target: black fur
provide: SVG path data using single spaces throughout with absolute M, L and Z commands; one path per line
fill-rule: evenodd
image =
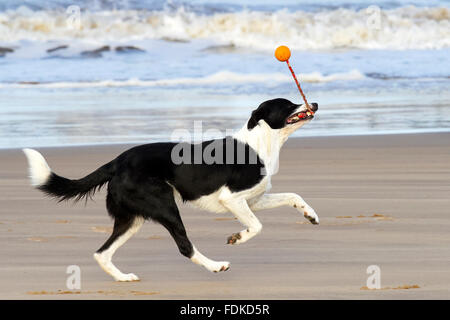
M 262 119 L 273 129 L 280 129 L 286 126 L 286 119 L 301 105 L 294 104 L 290 101 L 286 99 L 278 98 L 277 99 L 269 100 L 262 103 L 257 109 L 253 111 L 250 120 L 248 121 L 247 128 L 250 130 L 254 128 L 258 123 L 258 121 Z M 318 103 L 312 103 L 311 106 L 314 112 L 318 109 Z
M 264 119 L 267 124 L 273 129 L 281 129 L 286 125 L 285 121 L 294 111 L 294 110 L 300 106 L 295 104 L 286 99 L 279 98 L 277 99 L 269 100 L 262 103 L 257 109 L 253 111 L 250 119 L 247 125 L 247 127 L 249 130 L 254 128 L 257 124 L 259 120 Z
M 92 197 L 94 193 L 98 190 L 111 179 L 114 173 L 113 168 L 113 163 L 111 162 L 104 165 L 82 179 L 73 180 L 62 177 L 52 172 L 50 177 L 44 185 L 37 187 L 43 192 L 52 197 L 57 198 L 59 202 L 71 199 L 78 201 L 84 198 L 87 202 L 87 199 Z
M 113 160 L 82 179 L 76 180 L 71 180 L 52 173 L 47 183 L 39 188 L 47 194 L 62 201 L 72 199 L 76 201 L 89 197 L 108 182 L 107 197 L 107 209 L 109 214 L 115 221 L 113 234 L 97 252 L 101 252 L 106 249 L 120 236 L 127 231 L 136 217 L 141 217 L 155 221 L 166 227 L 176 242 L 181 253 L 189 258 L 192 254 L 192 245 L 188 239 L 177 207 L 174 198 L 172 186 L 176 188 L 184 201 L 190 201 L 212 193 L 225 185 L 235 192 L 247 189 L 258 183 L 262 178 L 261 172 L 263 164 L 254 151 L 249 146 L 229 137 L 224 139 L 207 141 L 200 144 L 187 144 L 185 150 L 191 150 L 189 163 L 174 164 L 171 157 L 173 148 L 178 144 L 172 143 L 156 143 L 137 146 L 126 151 Z M 215 151 L 222 150 L 221 155 L 216 159 L 218 163 L 206 164 L 203 160 L 196 164 L 195 149 L 201 148 L 201 156 L 212 143 L 217 147 L 210 152 L 211 156 L 216 156 Z M 237 156 L 242 151 L 246 152 L 243 160 Z M 233 157 L 227 160 L 226 154 L 230 154 L 231 149 Z M 183 152 L 177 153 L 182 156 Z

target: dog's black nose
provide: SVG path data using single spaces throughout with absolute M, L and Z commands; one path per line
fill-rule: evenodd
M 314 112 L 316 112 L 318 109 L 318 104 L 316 103 L 311 103 L 311 107 Z

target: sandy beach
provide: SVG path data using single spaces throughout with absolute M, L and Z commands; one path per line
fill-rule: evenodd
M 282 150 L 279 174 L 273 178 L 273 192 L 297 192 L 315 209 L 321 220 L 318 226 L 311 225 L 292 208 L 281 208 L 258 212 L 258 216 L 264 226 L 263 232 L 247 243 L 239 246 L 225 245 L 227 237 L 243 228 L 230 214 L 218 215 L 184 206 L 180 208 L 190 239 L 210 259 L 231 261 L 231 269 L 225 273 L 213 274 L 194 264 L 179 254 L 173 240 L 163 227 L 150 222 L 115 254 L 115 263 L 124 272 L 133 272 L 141 278 L 141 282 L 117 283 L 99 268 L 92 255 L 108 237 L 112 224 L 104 205 L 104 190 L 86 205 L 58 204 L 28 185 L 25 155 L 18 149 L 0 150 L 0 299 L 450 299 L 450 133 L 427 134 L 325 137 L 290 139 Z M 40 148 L 53 170 L 60 175 L 73 178 L 82 177 L 127 149 L 129 145 L 57 148 Z M 70 292 L 66 287 L 66 267 L 77 264 L 81 269 L 82 290 Z M 381 269 L 381 290 L 366 290 L 367 268 L 375 264 Z

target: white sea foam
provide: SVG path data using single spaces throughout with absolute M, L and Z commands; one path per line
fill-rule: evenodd
M 262 73 L 246 74 L 227 71 L 222 71 L 203 77 L 188 77 L 168 79 L 152 80 L 129 79 L 127 80 L 109 80 L 86 82 L 58 82 L 40 83 L 36 82 L 0 83 L 0 88 L 28 88 L 32 87 L 51 88 L 78 88 L 101 87 L 158 87 L 183 85 L 188 86 L 203 86 L 219 84 L 231 84 L 272 83 L 277 83 L 292 82 L 293 80 L 289 74 L 277 73 Z M 348 72 L 326 75 L 316 72 L 298 75 L 300 82 L 327 82 L 343 80 L 347 81 L 364 79 L 366 77 L 357 70 L 352 70 Z
M 191 41 L 197 39 L 209 39 L 221 44 L 227 44 L 259 50 L 271 50 L 279 44 L 285 44 L 296 50 L 347 48 L 378 49 L 434 49 L 450 47 L 450 9 L 445 7 L 437 8 L 419 8 L 410 6 L 387 10 L 381 10 L 379 29 L 368 27 L 371 13 L 364 10 L 341 9 L 324 11 L 314 13 L 301 11 L 291 12 L 285 10 L 274 12 L 244 11 L 209 15 L 199 14 L 180 8 L 176 12 L 139 10 L 125 10 L 86 12 L 81 12 L 81 26 L 79 30 L 68 28 L 66 12 L 57 11 L 32 11 L 25 7 L 0 12 L 0 43 L 12 43 L 22 40 L 40 41 L 59 40 L 72 41 L 76 40 L 101 42 L 116 41 L 130 41 L 148 39 L 173 39 Z

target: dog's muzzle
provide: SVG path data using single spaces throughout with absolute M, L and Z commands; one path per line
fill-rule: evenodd
M 314 113 L 313 113 L 308 110 L 304 110 L 306 111 L 299 112 L 294 114 L 290 116 L 286 119 L 286 123 L 291 124 L 301 121 L 309 120 L 314 118 Z M 317 103 L 313 103 L 311 104 L 310 104 L 312 111 L 315 112 L 318 110 L 318 105 Z

